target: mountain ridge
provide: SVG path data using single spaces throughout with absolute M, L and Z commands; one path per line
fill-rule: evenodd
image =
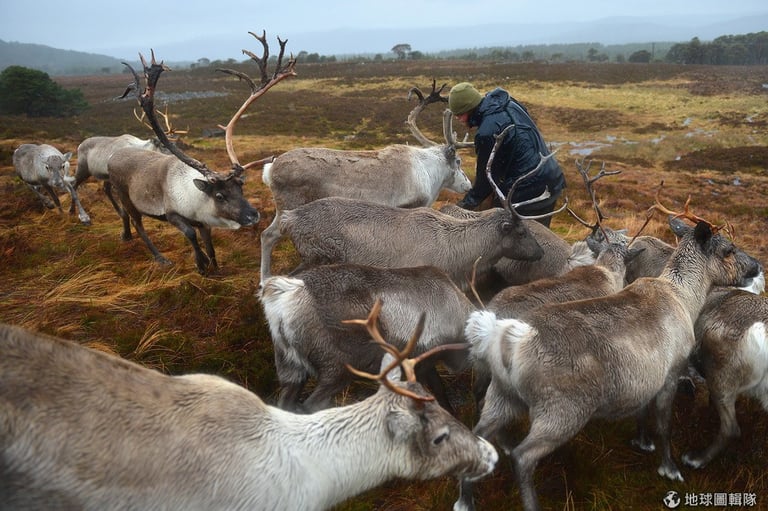
M 471 26 L 392 29 L 364 29 L 349 28 L 299 33 L 289 37 L 289 48 L 295 55 L 302 51 L 341 58 L 363 55 L 392 55 L 390 50 L 395 44 L 408 43 L 414 51 L 430 54 L 465 51 L 484 48 L 587 43 L 607 45 L 666 43 L 687 42 L 696 37 L 703 41 L 710 41 L 724 35 L 744 34 L 763 31 L 768 27 L 768 12 L 746 17 L 738 17 L 726 20 L 693 15 L 688 18 L 672 20 L 660 17 L 610 17 L 588 22 L 521 24 L 480 24 Z M 7 42 L 0 39 L 0 70 L 11 65 L 19 65 L 47 72 L 51 75 L 66 74 L 96 74 L 123 72 L 123 60 L 136 64 L 138 51 L 146 52 L 147 48 L 134 48 L 126 46 L 103 49 L 96 53 L 54 48 L 33 43 Z M 253 42 L 241 35 L 225 34 L 190 38 L 172 43 L 158 44 L 153 47 L 157 55 L 167 63 L 186 65 L 202 59 L 216 60 L 243 59 L 239 51 Z

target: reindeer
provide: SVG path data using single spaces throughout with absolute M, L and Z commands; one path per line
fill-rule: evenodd
M 693 325 L 703 306 L 707 291 L 714 285 L 741 285 L 761 272 L 760 264 L 717 233 L 719 228 L 690 213 L 688 200 L 684 213 L 671 215 L 670 226 L 681 239 L 661 275 L 656 278 L 640 278 L 617 293 L 604 297 L 541 306 L 515 319 L 500 320 L 490 311 L 473 312 L 467 323 L 466 337 L 472 343 L 471 354 L 491 367 L 492 379 L 475 433 L 491 440 L 511 421 L 528 412 L 531 427 L 523 441 L 510 451 L 524 507 L 528 511 L 540 508 L 533 480 L 534 470 L 541 459 L 574 436 L 593 417 L 614 419 L 639 413 L 637 446 L 650 451 L 655 447 L 645 436 L 644 426 L 650 406 L 654 408 L 656 429 L 660 436 L 662 461 L 657 473 L 670 479 L 682 481 L 682 476 L 671 454 L 669 425 L 678 377 L 687 367 L 689 356 L 695 345 Z M 464 482 L 454 510 L 473 509 L 471 482 Z M 697 222 L 695 228 L 687 227 L 678 216 Z M 660 204 L 657 193 L 656 209 L 672 214 Z
M 283 236 L 281 225 L 283 213 L 318 199 L 328 197 L 343 197 L 403 208 L 427 207 L 434 202 L 443 187 L 462 194 L 471 188 L 471 182 L 461 168 L 461 162 L 456 150 L 464 145 L 456 140 L 452 127 L 452 115 L 449 110 L 444 111 L 443 128 L 446 144 L 440 145 L 431 141 L 417 128 L 416 119 L 423 108 L 430 103 L 448 100 L 439 95 L 444 86 L 437 91 L 433 80 L 432 91 L 426 98 L 416 87 L 410 90 L 421 99 L 409 116 L 407 122 L 413 134 L 425 146 L 393 145 L 379 150 L 363 151 L 348 151 L 320 148 L 296 148 L 280 155 L 270 164 L 265 165 L 262 178 L 271 191 L 275 205 L 275 216 L 272 222 L 261 234 L 261 285 L 271 274 L 271 254 L 274 246 Z
M 220 70 L 250 81 L 251 94 L 225 127 L 226 147 L 233 169 L 225 175 L 212 171 L 202 163 L 186 155 L 170 141 L 159 125 L 154 110 L 154 93 L 159 76 L 167 67 L 155 61 L 153 52 L 151 68 L 140 54 L 147 83 L 144 93 L 139 94 L 139 77 L 127 63 L 134 76 L 134 88 L 143 109 L 158 138 L 173 155 L 168 155 L 129 148 L 116 150 L 108 162 L 109 180 L 123 206 L 117 210 L 123 220 L 123 240 L 131 239 L 130 220 L 156 260 L 162 264 L 170 264 L 149 239 L 143 227 L 142 216 L 146 215 L 169 222 L 181 230 L 190 242 L 194 250 L 197 270 L 202 274 L 218 268 L 211 236 L 211 227 L 234 229 L 255 224 L 259 218 L 259 212 L 249 204 L 243 195 L 243 174 L 246 169 L 262 162 L 253 162 L 242 166 L 235 153 L 232 140 L 235 124 L 250 105 L 280 81 L 294 75 L 295 60 L 291 57 L 286 66 L 282 65 L 286 42 L 278 38 L 280 50 L 274 74 L 270 79 L 266 70 L 269 53 L 265 33 L 260 36 L 249 31 L 262 45 L 264 50 L 262 59 L 244 50 L 260 67 L 262 80 L 259 86 L 245 74 L 230 70 Z M 206 253 L 201 250 L 197 239 L 196 228 L 205 245 Z
M 698 347 L 692 358 L 694 366 L 706 380 L 710 396 L 710 402 L 716 409 L 720 419 L 720 427 L 718 433 L 710 445 L 703 450 L 683 453 L 682 462 L 693 468 L 702 468 L 720 454 L 730 441 L 741 435 L 735 411 L 736 401 L 740 395 L 748 395 L 759 400 L 764 408 L 768 412 L 768 337 L 765 332 L 768 327 L 768 298 L 759 294 L 764 288 L 764 279 L 757 289 L 748 290 L 728 288 L 719 288 L 711 291 L 694 326 Z
M 105 193 L 115 209 L 119 211 L 120 207 L 115 200 L 108 181 L 108 160 L 116 150 L 127 147 L 151 151 L 160 151 L 164 149 L 156 138 L 144 140 L 130 134 L 124 134 L 116 137 L 106 136 L 97 136 L 86 138 L 77 148 L 77 165 L 75 176 L 74 188 L 76 189 L 86 180 L 92 176 L 103 182 L 103 188 Z M 74 203 L 70 207 L 70 213 L 73 213 Z
M 13 152 L 13 162 L 15 171 L 26 185 L 39 197 L 45 207 L 49 209 L 56 207 L 63 213 L 59 198 L 53 187 L 66 190 L 72 198 L 72 208 L 69 212 L 74 212 L 73 206 L 77 205 L 79 220 L 85 225 L 91 225 L 91 219 L 82 206 L 77 193 L 71 182 L 73 178 L 69 174 L 70 160 L 72 156 L 71 151 L 64 154 L 54 147 L 47 144 L 22 144 Z M 42 187 L 51 198 L 46 197 L 40 190 Z
M 497 188 L 503 207 L 490 209 L 467 218 L 457 218 L 426 207 L 407 209 L 340 197 L 330 197 L 319 199 L 283 213 L 280 224 L 280 232 L 289 236 L 301 258 L 301 263 L 295 271 L 317 264 L 350 263 L 391 268 L 421 266 L 433 266 L 442 270 L 462 289 L 467 289 L 469 274 L 483 275 L 502 257 L 529 260 L 536 260 L 542 256 L 542 250 L 522 220 L 555 214 L 565 208 L 538 216 L 523 216 L 516 212 L 518 207 L 546 199 L 551 195 L 547 189 L 538 197 L 514 204 L 509 202 L 509 197 L 524 180 L 537 172 L 550 155 L 542 158 L 538 166 L 517 179 L 506 196 Z M 507 131 L 502 131 L 489 158 L 489 170 L 497 148 Z
M 369 310 L 377 300 L 383 301 L 379 317 L 382 329 L 391 344 L 402 348 L 423 311 L 426 315 L 426 324 L 414 352 L 421 353 L 437 345 L 464 342 L 464 323 L 475 308 L 462 291 L 441 271 L 432 267 L 401 268 L 393 269 L 347 264 L 313 266 L 290 276 L 273 276 L 267 279 L 259 292 L 274 345 L 276 368 L 281 387 L 278 407 L 291 410 L 298 410 L 300 394 L 309 377 L 313 376 L 317 382 L 303 404 L 303 409 L 313 411 L 330 406 L 333 398 L 351 382 L 352 374 L 345 370 L 345 363 L 370 371 L 381 364 L 382 353 L 370 349 L 369 338 L 358 326 L 341 324 L 343 320 Z M 421 365 L 423 377 L 444 408 L 452 410 L 433 364 Z M 466 351 L 446 362 L 457 372 L 465 368 L 466 355 Z
M 201 374 L 169 376 L 128 361 L 60 339 L 0 324 L 0 426 L 0 496 L 8 509 L 182 509 L 323 510 L 364 491 L 396 478 L 426 480 L 450 475 L 475 480 L 491 473 L 498 458 L 495 449 L 434 402 L 434 398 L 414 379 L 414 365 L 430 355 L 429 351 L 414 359 L 406 358 L 418 341 L 419 329 L 403 351 L 386 344 L 376 326 L 376 308 L 365 322 L 375 338 L 391 354 L 379 375 L 356 372 L 381 382 L 378 393 L 361 402 L 302 416 L 267 405 L 256 395 L 220 377 Z M 397 381 L 395 375 L 397 366 L 402 365 L 408 381 Z

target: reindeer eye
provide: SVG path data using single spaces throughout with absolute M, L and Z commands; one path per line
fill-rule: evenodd
M 440 444 L 449 437 L 449 432 L 446 431 L 435 438 L 433 439 L 433 443 L 434 445 L 438 445 Z
M 218 201 L 222 202 L 225 201 L 225 196 L 221 192 L 217 192 L 215 195 L 215 199 Z

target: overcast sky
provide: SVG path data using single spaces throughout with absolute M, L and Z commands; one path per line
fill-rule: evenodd
M 388 51 L 390 46 L 384 49 L 371 50 L 366 47 L 365 31 L 427 27 L 445 27 L 444 40 L 434 42 L 446 49 L 457 47 L 450 42 L 465 26 L 492 23 L 528 24 L 543 23 L 574 23 L 616 16 L 668 17 L 682 23 L 700 16 L 721 16 L 730 18 L 768 13 L 765 0 L 651 0 L 635 1 L 561 0 L 376 0 L 369 2 L 358 0 L 263 1 L 259 0 L 188 0 L 183 2 L 163 0 L 147 3 L 141 1 L 29 0 L 3 0 L 0 10 L 0 39 L 7 42 L 35 43 L 65 49 L 105 54 L 120 58 L 134 58 L 137 52 L 153 48 L 169 60 L 189 58 L 181 55 L 187 45 L 190 55 L 241 59 L 240 48 L 254 48 L 248 31 L 259 32 L 265 29 L 272 43 L 276 36 L 289 39 L 289 50 L 297 52 L 314 44 L 326 50 L 320 54 Z M 324 35 L 338 29 L 359 29 L 357 40 L 340 42 L 347 48 L 339 47 L 328 51 L 321 43 Z M 242 41 L 239 47 L 224 55 L 217 54 L 228 50 L 191 48 L 204 38 L 227 38 Z M 531 43 L 511 40 L 510 45 Z

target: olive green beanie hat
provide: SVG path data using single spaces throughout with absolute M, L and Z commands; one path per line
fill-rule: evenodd
M 460 115 L 469 112 L 482 102 L 482 96 L 469 82 L 462 82 L 454 86 L 450 91 L 448 99 L 449 108 L 454 115 Z

